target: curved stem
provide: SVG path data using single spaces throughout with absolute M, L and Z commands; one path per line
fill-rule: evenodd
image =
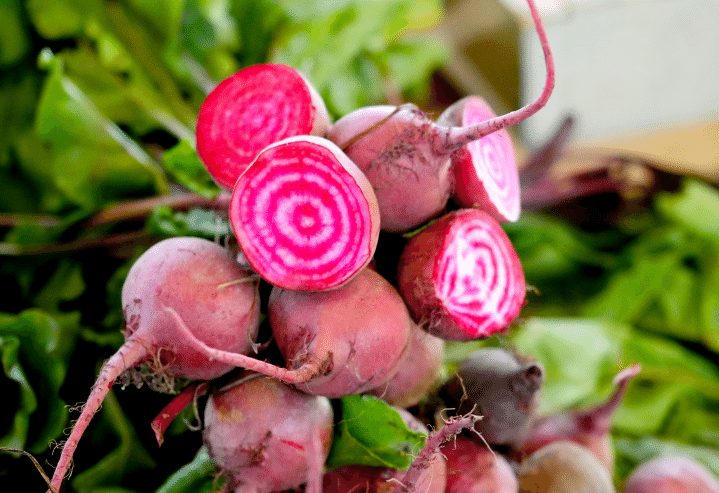
M 224 351 L 210 347 L 195 337 L 175 310 L 169 307 L 163 307 L 175 320 L 179 331 L 196 350 L 206 355 L 208 359 L 258 372 L 262 374 L 290 384 L 304 383 L 324 373 L 324 369 L 328 366 L 329 361 L 323 361 L 318 358 L 312 358 L 296 370 L 289 370 L 243 354 Z
M 80 439 L 87 428 L 95 413 L 99 410 L 102 403 L 118 376 L 127 369 L 135 366 L 148 357 L 148 349 L 136 339 L 131 338 L 104 364 L 82 411 L 62 449 L 61 455 L 51 481 L 51 487 L 59 491 L 62 482 L 71 465 L 73 455 Z
M 439 144 L 439 152 L 448 153 L 454 152 L 469 143 L 506 127 L 514 125 L 533 115 L 547 103 L 555 84 L 555 72 L 554 61 L 544 27 L 536 7 L 534 0 L 527 0 L 533 21 L 538 34 L 544 55 L 547 72 L 545 86 L 540 96 L 533 102 L 517 110 L 472 126 L 462 127 L 453 127 L 439 132 L 439 137 L 443 140 Z
M 472 428 L 477 421 L 482 418 L 478 416 L 469 414 L 461 417 L 452 418 L 440 429 L 428 438 L 424 446 L 407 471 L 401 481 L 394 490 L 394 493 L 410 493 L 414 491 L 421 474 L 428 468 L 433 457 L 443 443 L 453 438 L 464 429 Z

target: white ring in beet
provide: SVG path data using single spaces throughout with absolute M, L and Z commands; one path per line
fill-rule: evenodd
M 524 302 L 526 291 L 525 279 L 519 259 L 509 239 L 496 221 L 485 212 L 474 209 L 463 209 L 445 215 L 410 239 L 400 258 L 398 272 L 399 290 L 416 321 L 429 332 L 443 339 L 460 341 L 485 338 L 504 330 L 518 314 Z
M 223 188 L 232 189 L 237 178 L 266 146 L 288 137 L 300 135 L 324 135 L 329 127 L 329 118 L 326 107 L 319 94 L 299 72 L 290 66 L 279 64 L 261 64 L 248 67 L 225 79 L 212 90 L 200 107 L 196 129 L 197 152 L 211 176 Z
M 366 177 L 340 149 L 329 141 L 320 137 L 303 136 L 285 139 L 266 148 L 238 179 L 233 191 L 230 208 L 230 222 L 243 252 L 256 272 L 271 284 L 288 290 L 319 291 L 335 288 L 347 282 L 370 262 L 377 244 L 379 233 L 379 211 L 376 198 Z

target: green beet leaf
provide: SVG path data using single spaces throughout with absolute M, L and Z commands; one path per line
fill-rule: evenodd
M 339 399 L 340 416 L 331 450 L 326 465 L 329 469 L 351 464 L 377 466 L 395 469 L 406 469 L 410 464 L 412 459 L 424 445 L 426 438 L 425 434 L 409 430 L 398 412 L 383 401 L 373 396 L 364 396 L 354 395 Z

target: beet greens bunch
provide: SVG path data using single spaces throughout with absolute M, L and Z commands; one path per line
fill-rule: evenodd
M 527 1 L 543 48 L 547 71 L 545 89 L 533 104 L 497 117 L 481 98 L 472 95 L 451 106 L 436 121 L 412 104 L 359 108 L 331 125 L 325 104 L 307 79 L 292 67 L 278 64 L 253 65 L 220 82 L 201 106 L 197 123 L 197 152 L 213 179 L 231 195 L 227 212 L 242 262 L 226 248 L 204 239 L 176 237 L 155 244 L 134 263 L 121 292 L 126 325 L 126 343 L 104 366 L 62 453 L 50 485 L 58 491 L 78 442 L 114 381 L 126 370 L 145 363 L 157 371 L 193 380 L 212 381 L 238 366 L 252 373 L 213 391 L 206 409 L 203 436 L 210 454 L 227 479 L 225 491 L 261 493 L 305 487 L 307 492 L 351 491 L 361 476 L 379 491 L 446 491 L 447 463 L 439 448 L 445 441 L 477 423 L 476 405 L 447 420 L 406 472 L 370 470 L 345 477 L 340 470 L 322 480 L 323 468 L 332 444 L 333 412 L 329 399 L 367 393 L 385 398 L 390 405 L 408 407 L 420 401 L 438 380 L 444 341 L 480 340 L 507 330 L 525 302 L 526 285 L 519 257 L 498 222 L 516 221 L 520 213 L 518 175 L 514 153 L 506 128 L 528 118 L 545 105 L 554 87 L 554 66 L 546 35 L 533 1 Z M 393 272 L 382 276 L 377 268 L 380 232 L 406 244 Z M 281 362 L 257 353 L 260 311 L 263 306 Z M 541 380 L 541 371 L 531 365 L 519 369 L 518 378 Z M 260 297 L 261 285 L 272 286 L 268 298 Z

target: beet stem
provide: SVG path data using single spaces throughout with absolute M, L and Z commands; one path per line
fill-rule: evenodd
M 542 21 L 535 4 L 534 0 L 527 0 L 533 21 L 538 34 L 544 55 L 547 72 L 545 86 L 540 96 L 533 102 L 519 109 L 472 126 L 464 127 L 452 127 L 439 134 L 445 138 L 439 149 L 441 154 L 454 152 L 463 147 L 467 144 L 506 127 L 514 125 L 533 115 L 540 109 L 546 105 L 555 85 L 555 69 L 553 57 Z
M 164 437 L 164 433 L 172 422 L 194 399 L 207 393 L 209 389 L 207 382 L 195 382 L 187 387 L 170 401 L 152 421 L 151 426 L 159 446 L 163 445 Z
M 444 442 L 448 441 L 457 435 L 464 429 L 472 428 L 476 422 L 480 420 L 480 416 L 470 414 L 460 417 L 450 418 L 442 428 L 429 437 L 424 446 L 402 479 L 396 487 L 393 493 L 412 493 L 417 485 L 417 482 L 423 472 L 430 464 L 433 456 Z
M 163 308 L 174 318 L 178 326 L 178 330 L 185 336 L 188 343 L 204 354 L 211 360 L 255 371 L 262 374 L 290 384 L 305 383 L 321 373 L 327 362 L 314 358 L 303 364 L 299 369 L 289 370 L 251 357 L 243 354 L 229 352 L 209 347 L 195 336 L 187 327 L 182 319 L 176 311 L 168 306 Z
M 140 341 L 134 338 L 129 338 L 103 366 L 78 419 L 74 425 L 70 434 L 62 449 L 61 455 L 52 478 L 51 486 L 59 491 L 62 482 L 71 464 L 73 455 L 80 439 L 84 433 L 94 415 L 99 409 L 102 403 L 115 381 L 126 369 L 134 367 L 148 357 L 148 350 Z

